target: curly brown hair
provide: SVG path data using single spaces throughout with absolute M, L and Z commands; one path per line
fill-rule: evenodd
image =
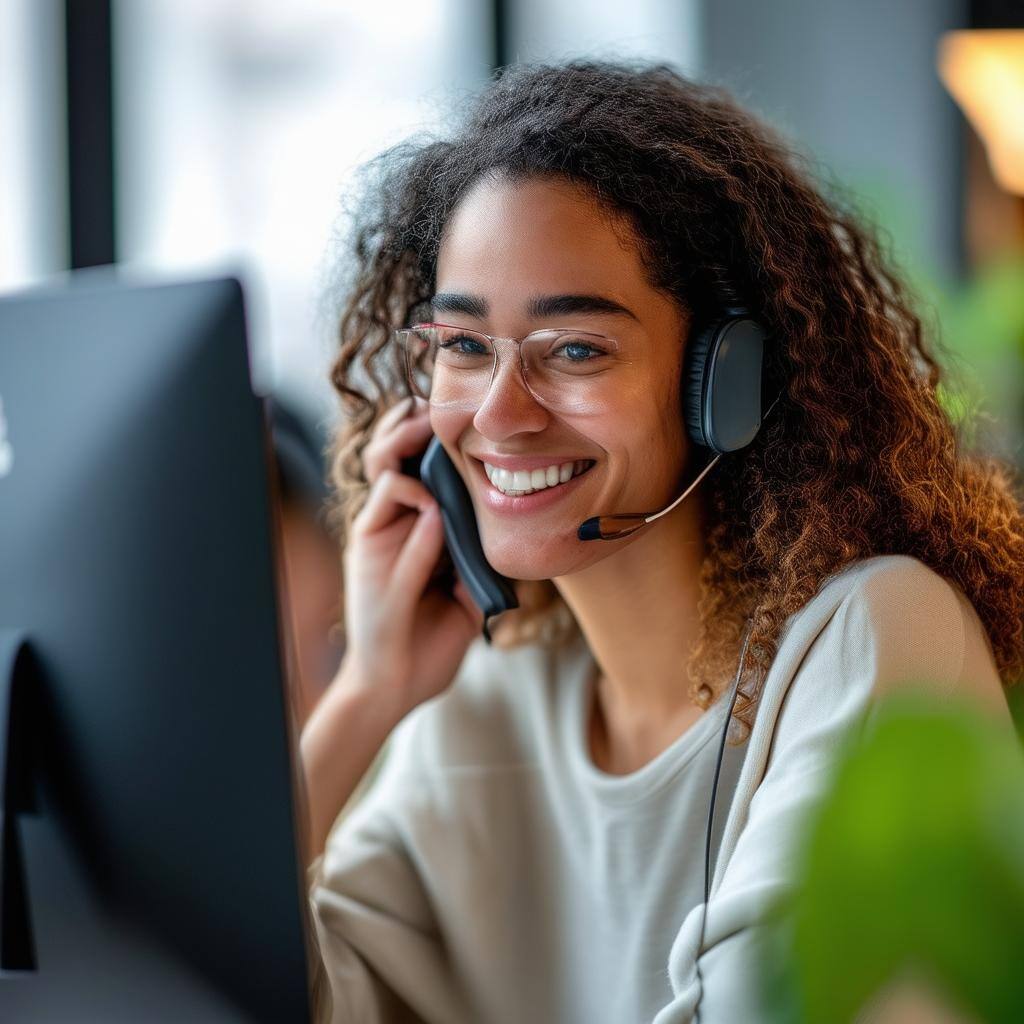
M 734 673 L 745 620 L 752 619 L 745 684 L 735 715 L 748 726 L 783 625 L 833 575 L 854 559 L 899 552 L 917 558 L 962 589 L 988 631 L 1000 675 L 1007 687 L 1024 677 L 1024 531 L 1018 471 L 1003 462 L 965 451 L 964 427 L 943 410 L 939 342 L 927 340 L 907 285 L 854 203 L 834 181 L 815 184 L 821 170 L 743 109 L 721 88 L 694 83 L 663 64 L 577 60 L 557 64 L 524 64 L 504 69 L 475 100 L 451 137 L 402 142 L 364 166 L 340 321 L 340 349 L 330 375 L 345 410 L 331 449 L 335 495 L 330 517 L 342 543 L 367 490 L 360 454 L 378 417 L 409 392 L 391 329 L 428 317 L 442 230 L 458 201 L 481 175 L 497 172 L 515 178 L 556 175 L 586 187 L 604 208 L 626 216 L 649 279 L 695 318 L 712 312 L 726 288 L 770 329 L 764 367 L 771 390 L 783 389 L 780 401 L 751 446 L 722 459 L 702 484 L 709 525 L 700 580 L 701 633 L 690 660 L 693 700 L 708 708 Z M 495 644 L 559 643 L 577 627 L 551 581 L 517 582 L 522 608 L 505 614 Z

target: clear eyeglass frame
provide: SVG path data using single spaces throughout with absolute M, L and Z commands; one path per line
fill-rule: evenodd
M 536 341 L 548 343 L 566 335 L 602 346 L 606 354 L 620 358 L 621 348 L 619 341 L 612 336 L 575 328 L 543 328 L 518 338 L 493 336 L 477 330 L 439 322 L 427 322 L 393 330 L 393 334 L 402 349 L 406 379 L 413 393 L 433 403 L 429 390 L 422 387 L 419 381 L 425 374 L 420 362 L 426 352 L 422 348 L 422 332 L 433 328 L 457 331 L 461 335 L 485 340 L 492 345 L 493 359 L 486 387 L 478 401 L 469 402 L 466 406 L 479 407 L 484 402 L 503 359 L 503 351 L 514 345 L 517 349 L 520 379 L 531 395 L 542 405 L 555 411 L 583 414 L 603 411 L 604 403 L 585 398 L 585 391 L 562 388 L 549 393 L 531 383 L 530 374 L 523 356 L 524 345 L 528 347 Z

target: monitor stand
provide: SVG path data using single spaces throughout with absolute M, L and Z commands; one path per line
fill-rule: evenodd
M 2 881 L 0 917 L 0 1018 L 11 1020 L 102 1020 L 108 1024 L 133 1024 L 138 1020 L 176 1024 L 182 1021 L 243 1024 L 253 1017 L 132 920 L 113 913 L 96 897 L 90 875 L 75 852 L 74 844 L 42 788 L 40 760 L 44 727 L 42 677 L 35 654 L 24 631 L 0 627 L 0 771 L 2 775 Z
M 28 740 L 31 734 L 29 699 L 32 692 L 31 654 L 26 633 L 16 629 L 0 627 L 0 827 L 2 831 L 0 850 L 0 971 L 36 971 L 36 958 L 29 908 L 19 816 L 35 810 L 30 775 Z

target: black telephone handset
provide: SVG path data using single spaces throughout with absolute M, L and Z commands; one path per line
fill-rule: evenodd
M 496 571 L 487 561 L 483 551 L 471 498 L 462 477 L 435 434 L 431 439 L 423 456 L 403 460 L 401 471 L 421 479 L 440 506 L 447 549 L 458 573 L 484 616 L 483 635 L 489 645 L 491 640 L 488 624 L 490 617 L 518 606 L 518 600 L 511 581 Z

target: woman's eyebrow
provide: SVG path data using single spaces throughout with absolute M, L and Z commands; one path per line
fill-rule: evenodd
M 430 304 L 435 313 L 461 313 L 481 319 L 487 316 L 487 304 L 485 300 L 474 296 L 459 293 L 441 292 L 431 297 Z
M 594 295 L 565 294 L 535 297 L 528 303 L 527 312 L 532 319 L 571 314 L 604 314 L 623 315 L 638 321 L 637 316 L 625 306 L 610 298 Z M 486 300 L 480 297 L 461 293 L 441 292 L 430 298 L 430 304 L 435 312 L 460 313 L 482 319 L 487 316 L 488 306 Z

